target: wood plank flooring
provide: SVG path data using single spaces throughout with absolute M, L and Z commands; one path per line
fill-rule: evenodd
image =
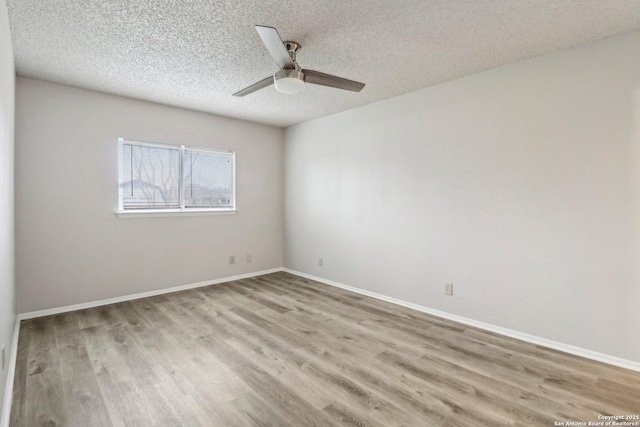
M 275 274 L 26 321 L 21 324 L 10 425 L 14 427 L 57 426 L 504 426 L 551 426 L 560 421 L 598 421 L 598 415 L 640 414 L 640 374 L 511 339 L 284 273 Z

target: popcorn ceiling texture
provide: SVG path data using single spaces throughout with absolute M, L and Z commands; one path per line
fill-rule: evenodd
M 391 97 L 502 65 L 640 28 L 640 1 L 636 0 L 398 0 L 349 0 L 333 1 L 299 0 L 250 1 L 244 0 L 211 1 L 165 0 L 8 0 L 8 4 L 17 73 L 23 76 L 284 127 Z M 257 24 L 275 26 L 284 40 L 295 40 L 303 45 L 297 59 L 302 67 L 364 82 L 367 86 L 359 94 L 311 85 L 302 93 L 294 96 L 280 94 L 270 87 L 242 98 L 233 98 L 231 94 L 278 71 L 253 27 Z

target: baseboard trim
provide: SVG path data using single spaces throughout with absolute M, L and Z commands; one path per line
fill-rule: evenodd
M 183 285 L 151 291 L 133 294 L 89 302 L 23 313 L 18 315 L 18 321 L 30 319 L 79 310 L 144 298 L 159 295 L 223 283 L 283 271 L 282 267 L 276 268 L 238 275 L 212 280 Z
M 16 317 L 9 361 L 3 406 L 2 407 L 2 416 L 0 422 L 0 427 L 9 427 L 10 415 L 12 400 L 13 388 L 17 355 L 18 340 L 20 328 L 20 320 Z
M 620 367 L 631 370 L 640 372 L 640 363 L 628 360 L 567 344 L 532 335 L 491 324 L 467 318 L 405 301 L 395 298 L 347 285 L 284 267 L 282 271 L 332 286 L 395 304 L 429 314 L 499 334 L 574 355 Z

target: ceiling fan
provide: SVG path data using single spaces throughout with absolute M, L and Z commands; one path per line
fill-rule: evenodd
M 296 61 L 296 53 L 301 49 L 301 45 L 294 41 L 283 41 L 275 28 L 256 25 L 256 29 L 265 46 L 280 70 L 268 77 L 252 85 L 233 94 L 233 96 L 242 97 L 274 84 L 277 91 L 287 94 L 294 94 L 303 91 L 306 83 L 319 85 L 356 92 L 361 90 L 366 84 L 312 70 L 302 69 Z

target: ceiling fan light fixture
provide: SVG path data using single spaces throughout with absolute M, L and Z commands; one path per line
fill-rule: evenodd
M 301 92 L 305 89 L 304 75 L 301 71 L 293 69 L 282 69 L 274 74 L 274 84 L 277 91 L 284 94 L 296 94 Z

